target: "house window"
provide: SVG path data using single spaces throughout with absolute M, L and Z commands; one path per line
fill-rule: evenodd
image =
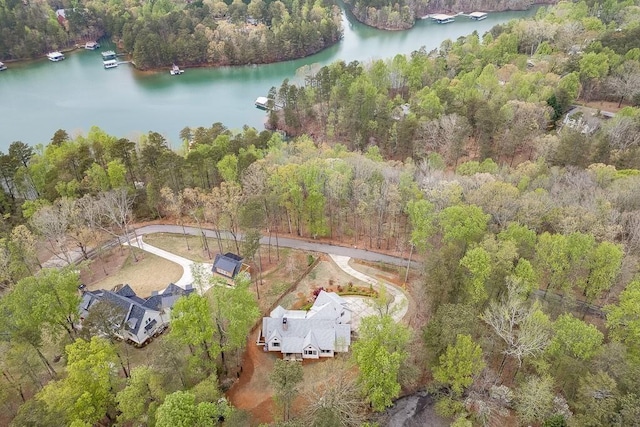
M 304 354 L 307 355 L 316 355 L 316 350 L 304 350 Z
M 331 350 L 328 350 L 322 349 L 320 350 L 322 354 L 330 354 L 331 352 Z
M 280 343 L 278 342 L 274 342 L 270 345 L 273 347 L 280 347 Z

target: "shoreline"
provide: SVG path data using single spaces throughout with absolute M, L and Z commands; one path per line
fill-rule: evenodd
M 214 63 L 196 64 L 192 65 L 186 64 L 183 65 L 175 63 L 183 70 L 197 68 L 254 67 L 281 63 L 303 59 L 317 54 L 342 42 L 344 38 L 344 32 L 339 39 L 332 43 L 325 46 L 318 50 L 299 57 L 291 58 L 279 61 L 242 64 L 219 64 Z M 121 56 L 126 58 L 125 60 L 130 62 L 135 73 L 143 75 L 150 75 L 170 71 L 172 67 L 172 64 L 158 68 L 150 68 L 148 69 L 140 68 L 134 63 L 130 54 L 126 53 L 117 53 L 117 56 Z M 2 60 L 5 65 L 10 64 L 26 64 L 38 61 L 47 60 L 46 54 L 35 58 L 20 59 Z M 76 44 L 75 46 L 56 50 L 66 55 L 67 54 L 85 50 L 84 45 Z M 118 47 L 117 43 L 114 44 Z
M 423 15 L 418 16 L 417 14 L 410 26 L 406 28 L 390 28 L 374 25 L 360 19 L 354 11 L 354 7 L 351 3 L 344 2 L 345 6 L 345 11 L 351 14 L 359 23 L 378 30 L 391 32 L 408 31 L 415 27 L 417 22 L 423 20 L 427 20 L 430 15 L 441 13 L 444 14 L 449 14 L 456 16 L 460 14 L 464 14 L 469 12 L 437 9 L 431 10 L 426 8 Z M 533 7 L 541 7 L 558 3 L 556 0 L 542 0 L 535 2 L 528 7 L 524 8 L 489 9 L 482 10 L 482 12 L 491 13 L 512 12 L 525 11 L 529 10 Z

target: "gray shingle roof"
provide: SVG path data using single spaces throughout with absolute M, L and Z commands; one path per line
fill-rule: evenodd
M 213 273 L 219 273 L 218 269 L 228 273 L 230 274 L 223 274 L 233 279 L 239 271 L 242 265 L 242 258 L 232 253 L 226 253 L 225 255 L 217 254 L 214 261 L 212 269 Z
M 277 337 L 280 342 L 280 352 L 285 353 L 303 353 L 304 349 L 310 345 L 319 350 L 327 350 L 336 351 L 338 341 L 341 349 L 349 346 L 351 341 L 350 336 L 351 328 L 350 324 L 341 324 L 342 312 L 349 309 L 346 300 L 334 293 L 329 293 L 321 291 L 310 311 L 294 310 L 287 310 L 280 306 L 276 307 L 270 314 L 270 317 L 263 317 L 262 334 L 267 342 Z
M 145 301 L 143 301 L 143 306 L 154 310 L 161 311 L 167 308 L 171 308 L 174 304 L 176 300 L 182 296 L 187 296 L 196 290 L 195 288 L 189 286 L 185 289 L 171 283 L 161 293 L 157 293 L 151 296 Z
M 132 288 L 128 284 L 114 292 L 105 290 L 89 291 L 84 292 L 80 304 L 79 309 L 81 317 L 86 317 L 92 306 L 100 300 L 108 301 L 118 310 L 120 318 L 115 320 L 133 334 L 137 335 L 140 329 L 147 310 L 156 311 L 161 311 L 167 308 L 171 308 L 177 299 L 184 295 L 188 295 L 196 290 L 191 287 L 183 289 L 173 284 L 169 284 L 165 290 L 160 294 L 153 295 L 146 300 L 137 296 Z M 144 326 L 146 330 L 150 330 L 156 323 L 153 321 Z
M 281 345 L 281 351 L 284 353 L 302 353 L 305 346 L 314 342 L 319 350 L 335 350 L 336 346 L 336 341 L 339 340 L 346 345 L 350 345 L 350 325 L 346 324 L 337 324 L 334 320 L 330 319 L 298 318 L 287 318 L 286 326 L 283 322 L 283 318 L 275 318 L 265 317 L 263 320 L 263 335 L 269 340 L 274 336 L 280 337 Z
M 122 287 L 116 291 L 117 294 L 125 297 L 129 297 L 136 296 L 136 294 L 134 290 L 127 284 Z

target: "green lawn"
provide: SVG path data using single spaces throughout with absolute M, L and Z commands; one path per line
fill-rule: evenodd
M 185 236 L 180 234 L 162 233 L 144 235 L 144 242 L 196 262 L 209 263 L 213 262 L 215 255 L 219 250 L 217 239 L 213 238 L 207 238 L 208 243 L 211 255 L 210 259 L 207 252 L 203 247 L 202 237 L 189 235 Z M 235 248 L 232 242 L 222 240 L 223 250 L 235 252 Z

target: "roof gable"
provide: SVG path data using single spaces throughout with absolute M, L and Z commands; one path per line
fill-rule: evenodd
M 127 284 L 123 286 L 115 292 L 117 294 L 126 297 L 135 297 L 136 295 L 135 291 Z
M 242 258 L 235 254 L 231 253 L 226 253 L 225 255 L 217 254 L 214 261 L 212 269 L 213 273 L 217 273 L 230 278 L 234 278 L 238 273 L 242 266 Z

